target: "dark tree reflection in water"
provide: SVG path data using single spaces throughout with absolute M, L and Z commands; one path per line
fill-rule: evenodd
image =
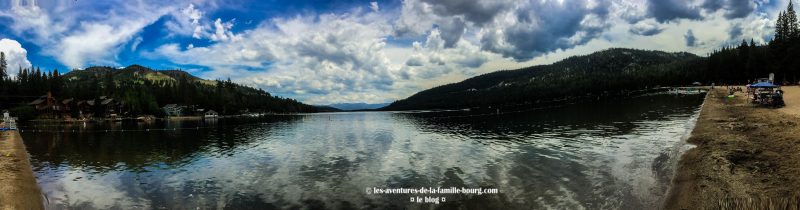
M 666 192 L 675 159 L 702 101 L 703 95 L 678 96 L 656 95 L 623 100 L 572 105 L 529 112 L 464 118 L 464 112 L 433 112 L 411 113 L 367 112 L 274 116 L 258 119 L 224 119 L 204 121 L 173 121 L 169 122 L 53 125 L 33 124 L 25 125 L 23 135 L 39 183 L 49 200 L 49 207 L 90 209 L 193 208 L 249 209 L 324 208 L 393 208 L 542 209 L 611 208 L 638 209 L 655 207 Z M 413 204 L 409 202 L 410 195 L 371 195 L 364 190 L 372 187 L 434 187 L 497 188 L 501 194 L 485 195 L 437 195 L 448 197 L 442 204 Z

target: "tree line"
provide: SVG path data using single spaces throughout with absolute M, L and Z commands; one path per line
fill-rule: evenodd
M 656 51 L 615 48 L 580 56 L 574 56 L 549 65 L 534 66 L 521 69 L 494 72 L 471 78 L 461 82 L 441 86 L 420 92 L 406 99 L 397 101 L 387 106 L 384 110 L 441 109 L 481 109 L 489 107 L 502 107 L 506 111 L 511 107 L 525 108 L 557 101 L 592 100 L 602 97 L 608 97 L 632 94 L 633 91 L 661 86 L 679 86 L 693 83 L 699 76 L 697 67 L 704 65 L 705 60 L 693 54 L 687 53 L 671 53 Z
M 797 84 L 800 78 L 800 27 L 791 1 L 785 11 L 781 12 L 777 20 L 774 39 L 767 43 L 758 44 L 752 39 L 743 41 L 737 46 L 725 46 L 710 53 L 705 57 L 700 57 L 687 53 L 672 53 L 627 49 L 610 49 L 582 56 L 574 56 L 549 65 L 534 66 L 520 69 L 494 72 L 474 77 L 458 83 L 449 84 L 422 91 L 408 98 L 394 102 L 384 109 L 389 110 L 430 109 L 455 109 L 534 104 L 566 100 L 574 100 L 616 95 L 626 95 L 633 92 L 659 86 L 686 86 L 698 82 L 705 84 L 745 84 L 754 82 L 757 78 L 766 78 L 771 73 L 775 73 L 775 82 L 781 84 Z
M 108 67 L 91 67 L 84 70 L 76 70 L 64 75 L 60 74 L 59 70 L 43 71 L 39 68 L 19 68 L 15 78 L 9 76 L 4 53 L 0 52 L 0 109 L 13 109 L 12 112 L 33 112 L 32 107 L 26 104 L 48 93 L 59 101 L 70 98 L 76 100 L 99 100 L 101 96 L 113 99 L 120 103 L 115 104 L 120 114 L 127 116 L 149 115 L 164 116 L 163 106 L 167 104 L 190 105 L 197 108 L 210 109 L 226 115 L 248 112 L 255 113 L 280 113 L 317 112 L 317 107 L 304 104 L 292 99 L 273 96 L 263 90 L 234 83 L 230 80 L 203 80 L 181 71 L 171 71 L 165 77 L 156 80 L 147 78 L 149 74 L 166 71 L 156 71 L 136 65 L 120 69 Z M 96 105 L 95 116 L 102 116 L 105 111 Z M 73 108 L 71 115 L 77 117 L 79 111 Z
M 800 45 L 800 25 L 791 1 L 785 11 L 781 11 L 775 25 L 775 33 L 773 39 L 765 44 L 757 44 L 751 39 L 749 43 L 744 39 L 738 46 L 727 46 L 708 54 L 708 64 L 705 68 L 704 75 L 709 82 L 732 84 L 740 84 L 751 83 L 758 78 L 766 78 L 770 73 L 774 73 L 776 84 L 797 84 L 800 80 Z

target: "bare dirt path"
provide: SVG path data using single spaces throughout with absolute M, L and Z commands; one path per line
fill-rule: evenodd
M 797 116 L 795 117 L 800 117 L 800 86 L 786 86 L 781 88 L 782 90 L 786 91 L 787 94 L 784 95 L 784 101 L 786 101 L 786 106 L 782 108 L 777 110 L 787 114 Z
M 25 209 L 29 209 L 34 210 L 39 209 L 43 209 L 42 196 L 41 191 L 37 184 L 30 165 L 29 158 L 21 137 L 17 131 L 0 131 L 0 209 L 8 210 Z

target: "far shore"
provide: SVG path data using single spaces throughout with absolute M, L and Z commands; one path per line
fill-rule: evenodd
M 260 114 L 254 113 L 252 114 L 226 115 L 221 115 L 213 117 L 197 116 L 169 116 L 158 118 L 160 117 L 153 117 L 146 119 L 140 119 L 137 117 L 108 118 L 101 118 L 79 119 L 35 119 L 25 121 L 27 122 L 58 123 L 72 123 L 95 122 L 102 122 L 125 121 L 141 121 L 145 122 L 154 121 L 174 121 L 189 120 L 191 121 L 196 120 L 232 118 L 243 118 L 256 117 L 275 116 L 290 115 L 305 114 L 303 113 L 278 113 Z
M 37 184 L 36 180 L 33 174 L 27 151 L 21 137 L 17 131 L 13 130 L 9 131 L 0 131 L 0 209 L 6 210 L 27 209 L 31 210 L 44 209 L 41 190 Z
M 756 107 L 749 102 L 745 93 L 737 92 L 734 99 L 726 97 L 728 93 L 725 86 L 718 86 L 709 93 L 691 136 L 687 141 L 697 147 L 687 151 L 680 159 L 670 192 L 665 202 L 664 209 L 796 209 L 800 204 L 800 122 L 800 86 L 785 86 L 781 88 L 785 91 L 784 99 L 786 107 L 776 109 L 764 107 Z

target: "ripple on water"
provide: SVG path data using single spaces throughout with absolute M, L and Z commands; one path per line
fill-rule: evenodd
M 448 202 L 441 207 L 464 207 L 502 209 L 651 209 L 666 190 L 664 184 L 677 150 L 681 147 L 681 139 L 691 127 L 687 125 L 698 110 L 703 97 L 655 95 L 625 101 L 575 105 L 512 115 L 446 118 L 440 116 L 456 116 L 464 112 L 390 113 L 386 112 L 319 114 L 280 116 L 249 120 L 223 119 L 212 121 L 174 123 L 58 126 L 63 130 L 176 128 L 209 127 L 187 131 L 127 132 L 123 134 L 86 132 L 52 133 L 23 133 L 39 183 L 55 208 L 103 209 L 108 208 L 364 208 L 409 208 L 408 195 L 368 195 L 363 190 L 369 187 L 443 187 L 452 186 L 497 188 L 502 194 L 476 196 L 448 195 Z

